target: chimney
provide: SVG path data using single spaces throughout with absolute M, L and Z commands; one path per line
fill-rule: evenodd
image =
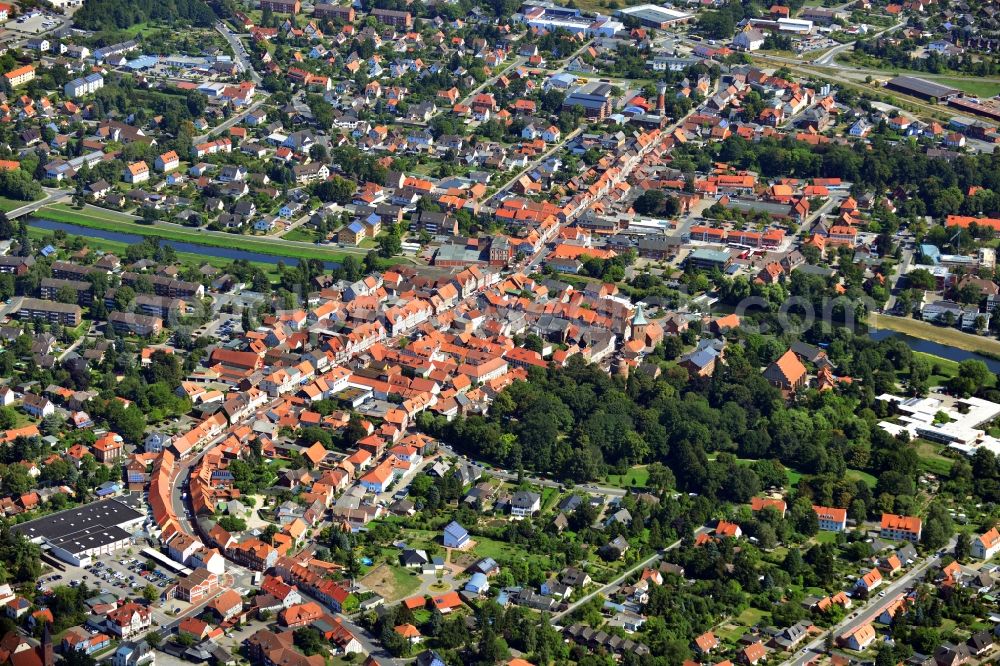
M 661 83 L 659 87 L 659 91 L 657 103 L 657 109 L 660 115 L 665 115 L 665 104 L 666 84 Z

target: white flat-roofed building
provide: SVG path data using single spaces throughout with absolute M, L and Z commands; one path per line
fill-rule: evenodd
M 1000 440 L 986 434 L 982 426 L 1000 417 L 1000 404 L 974 397 L 956 400 L 951 408 L 940 399 L 931 397 L 919 398 L 906 398 L 884 393 L 879 399 L 888 402 L 894 402 L 901 413 L 896 422 L 880 422 L 879 426 L 891 434 L 895 435 L 905 432 L 912 437 L 917 437 L 944 444 L 969 456 L 983 446 L 996 453 L 1000 452 Z M 942 420 L 939 415 L 943 415 L 948 420 Z
M 784 32 L 800 34 L 808 34 L 812 32 L 814 26 L 813 22 L 809 20 L 788 18 L 780 18 L 777 21 L 779 31 Z
M 616 15 L 624 17 L 628 17 L 638 20 L 643 26 L 661 29 L 667 28 L 671 25 L 685 23 L 693 19 L 693 14 L 676 9 L 652 4 L 644 4 L 617 10 Z

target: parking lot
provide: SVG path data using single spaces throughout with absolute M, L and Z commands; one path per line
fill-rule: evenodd
M 4 27 L 11 30 L 32 35 L 43 33 L 53 29 L 58 26 L 58 19 L 50 15 L 40 13 L 32 16 L 26 15 L 7 22 Z
M 162 567 L 154 567 L 144 556 L 129 556 L 122 550 L 115 559 L 107 558 L 84 568 L 64 564 L 65 571 L 53 573 L 42 577 L 39 582 L 42 586 L 73 585 L 84 583 L 90 588 L 122 597 L 129 595 L 137 596 L 141 594 L 146 585 L 153 585 L 161 593 L 176 580 L 176 575 Z
M 192 331 L 192 337 L 210 337 L 225 340 L 242 333 L 241 315 L 221 312 L 215 315 L 211 320 L 200 327 Z

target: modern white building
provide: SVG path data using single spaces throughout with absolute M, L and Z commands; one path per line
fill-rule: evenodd
M 102 75 L 96 72 L 83 77 L 77 78 L 64 85 L 64 94 L 70 98 L 78 98 L 86 95 L 91 94 L 104 87 L 104 79 Z
M 800 34 L 809 34 L 812 32 L 814 25 L 812 21 L 808 20 L 788 18 L 781 18 L 777 20 L 779 30 L 782 32 Z
M 637 20 L 644 26 L 659 29 L 664 29 L 672 25 L 685 23 L 693 19 L 693 14 L 668 7 L 651 4 L 645 4 L 624 8 L 616 12 L 617 16 L 628 17 Z
M 896 403 L 896 408 L 900 413 L 895 422 L 881 421 L 878 426 L 894 436 L 905 431 L 912 438 L 922 438 L 941 443 L 971 456 L 979 447 L 984 447 L 1000 455 L 1000 440 L 987 434 L 983 429 L 985 424 L 1000 418 L 1000 404 L 975 397 L 957 400 L 949 407 L 940 399 L 932 397 L 920 398 L 905 398 L 884 393 L 878 399 Z M 947 416 L 948 421 L 943 421 L 939 415 Z

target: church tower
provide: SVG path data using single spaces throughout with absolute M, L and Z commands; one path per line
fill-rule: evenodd
M 640 303 L 636 308 L 635 312 L 633 316 L 630 328 L 630 337 L 634 340 L 645 340 L 646 329 L 649 323 L 644 313 L 642 305 Z
M 50 625 L 47 621 L 44 626 L 41 649 L 42 647 L 42 662 L 43 666 L 54 666 L 55 662 L 54 655 L 54 651 L 52 638 L 50 630 Z

